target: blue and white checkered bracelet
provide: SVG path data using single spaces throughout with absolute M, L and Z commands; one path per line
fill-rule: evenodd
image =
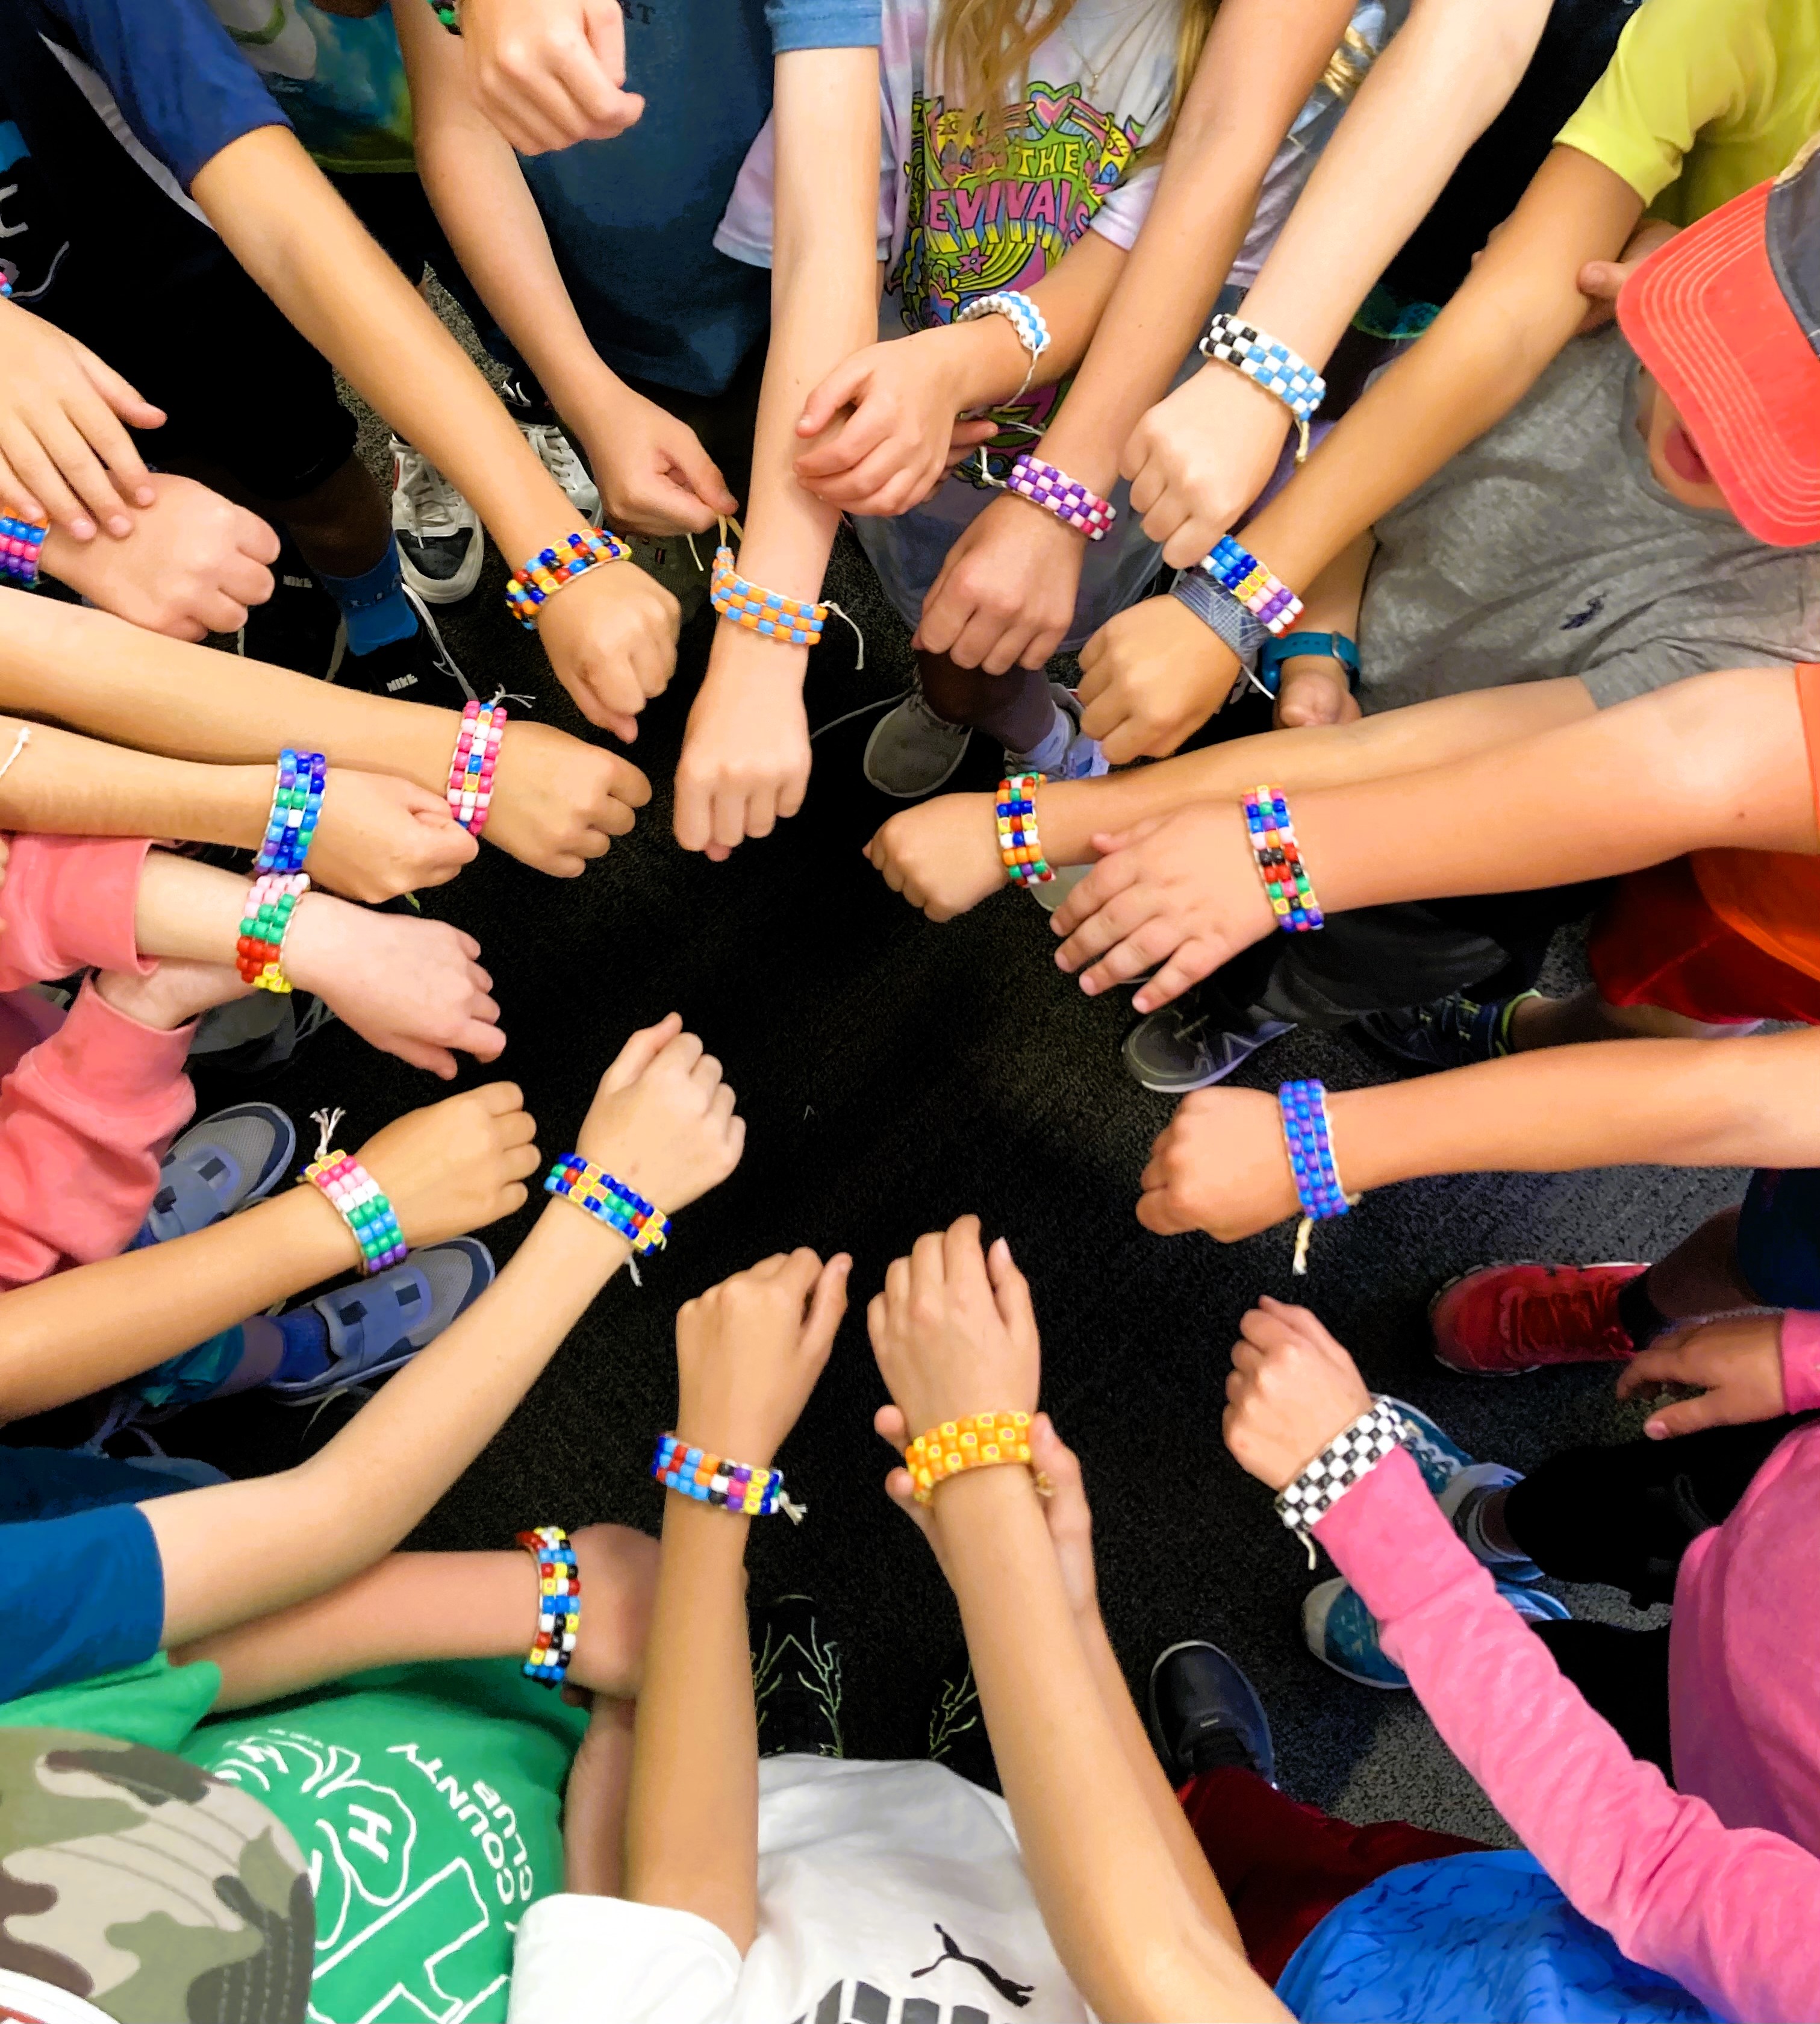
M 1020 399 L 1028 388 L 1039 358 L 1052 341 L 1041 310 L 1027 294 L 1015 291 L 1004 291 L 982 296 L 965 305 L 953 320 L 957 324 L 965 323 L 987 314 L 1002 315 L 1009 322 L 1030 359 L 1022 382 L 1010 401 Z
M 1319 1080 L 1290 1081 L 1280 1086 L 1279 1099 L 1288 1159 L 1302 1215 L 1298 1233 L 1293 1269 L 1298 1276 L 1306 1273 L 1308 1250 L 1314 1223 L 1346 1216 L 1356 1197 L 1349 1197 L 1340 1179 L 1334 1157 L 1324 1086 Z
M 1215 314 L 1199 347 L 1204 357 L 1239 371 L 1289 408 L 1300 434 L 1296 461 L 1298 467 L 1306 458 L 1309 446 L 1309 423 L 1327 392 L 1324 376 L 1292 349 L 1227 313 Z

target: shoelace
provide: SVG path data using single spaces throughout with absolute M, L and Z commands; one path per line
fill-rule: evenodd
M 401 585 L 404 595 L 411 605 L 430 645 L 434 662 L 438 670 L 457 686 L 466 700 L 478 700 L 477 693 L 450 651 L 427 606 L 408 583 Z
M 1501 1303 L 1500 1318 L 1504 1336 L 1517 1344 L 1545 1349 L 1575 1348 L 1603 1341 L 1617 1332 L 1618 1326 L 1598 1292 L 1591 1287 L 1583 1286 L 1540 1295 L 1513 1289 Z M 1545 1326 L 1536 1326 L 1535 1321 L 1545 1319 Z
M 397 452 L 401 464 L 401 481 L 397 488 L 404 495 L 422 532 L 432 537 L 452 535 L 463 530 L 459 507 L 465 503 L 461 494 L 420 452 L 403 447 Z
M 587 475 L 570 441 L 562 429 L 552 424 L 523 425 L 523 431 L 545 467 L 565 489 Z

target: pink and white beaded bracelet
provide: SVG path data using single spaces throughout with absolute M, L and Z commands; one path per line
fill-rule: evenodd
M 465 706 L 445 790 L 448 807 L 452 818 L 478 838 L 485 827 L 489 811 L 494 774 L 507 715 L 503 701 L 496 698 L 487 705 L 471 699 Z
M 1116 518 L 1116 508 L 1086 486 L 1071 478 L 1057 468 L 1025 452 L 1016 459 L 1006 483 L 1007 489 L 1049 512 L 1095 542 L 1102 539 Z

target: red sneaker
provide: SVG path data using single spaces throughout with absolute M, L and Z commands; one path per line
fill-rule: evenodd
M 1445 1367 L 1470 1374 L 1517 1376 L 1545 1366 L 1628 1359 L 1635 1353 L 1631 1338 L 1618 1316 L 1617 1295 L 1625 1284 L 1650 1268 L 1642 1263 L 1609 1263 L 1580 1267 L 1527 1263 L 1485 1267 L 1448 1283 L 1434 1296 L 1430 1311 L 1435 1355 Z

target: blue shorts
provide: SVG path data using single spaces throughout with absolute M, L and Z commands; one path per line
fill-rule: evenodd
M 139 1663 L 156 1653 L 162 1637 L 164 1604 L 161 1560 L 150 1525 L 136 1504 L 112 1504 L 47 1520 L 0 1526 L 0 1702 Z
M 1738 1269 L 1760 1302 L 1767 1307 L 1820 1310 L 1820 1169 L 1759 1170 L 1753 1176 L 1740 1215 L 1736 1242 Z

